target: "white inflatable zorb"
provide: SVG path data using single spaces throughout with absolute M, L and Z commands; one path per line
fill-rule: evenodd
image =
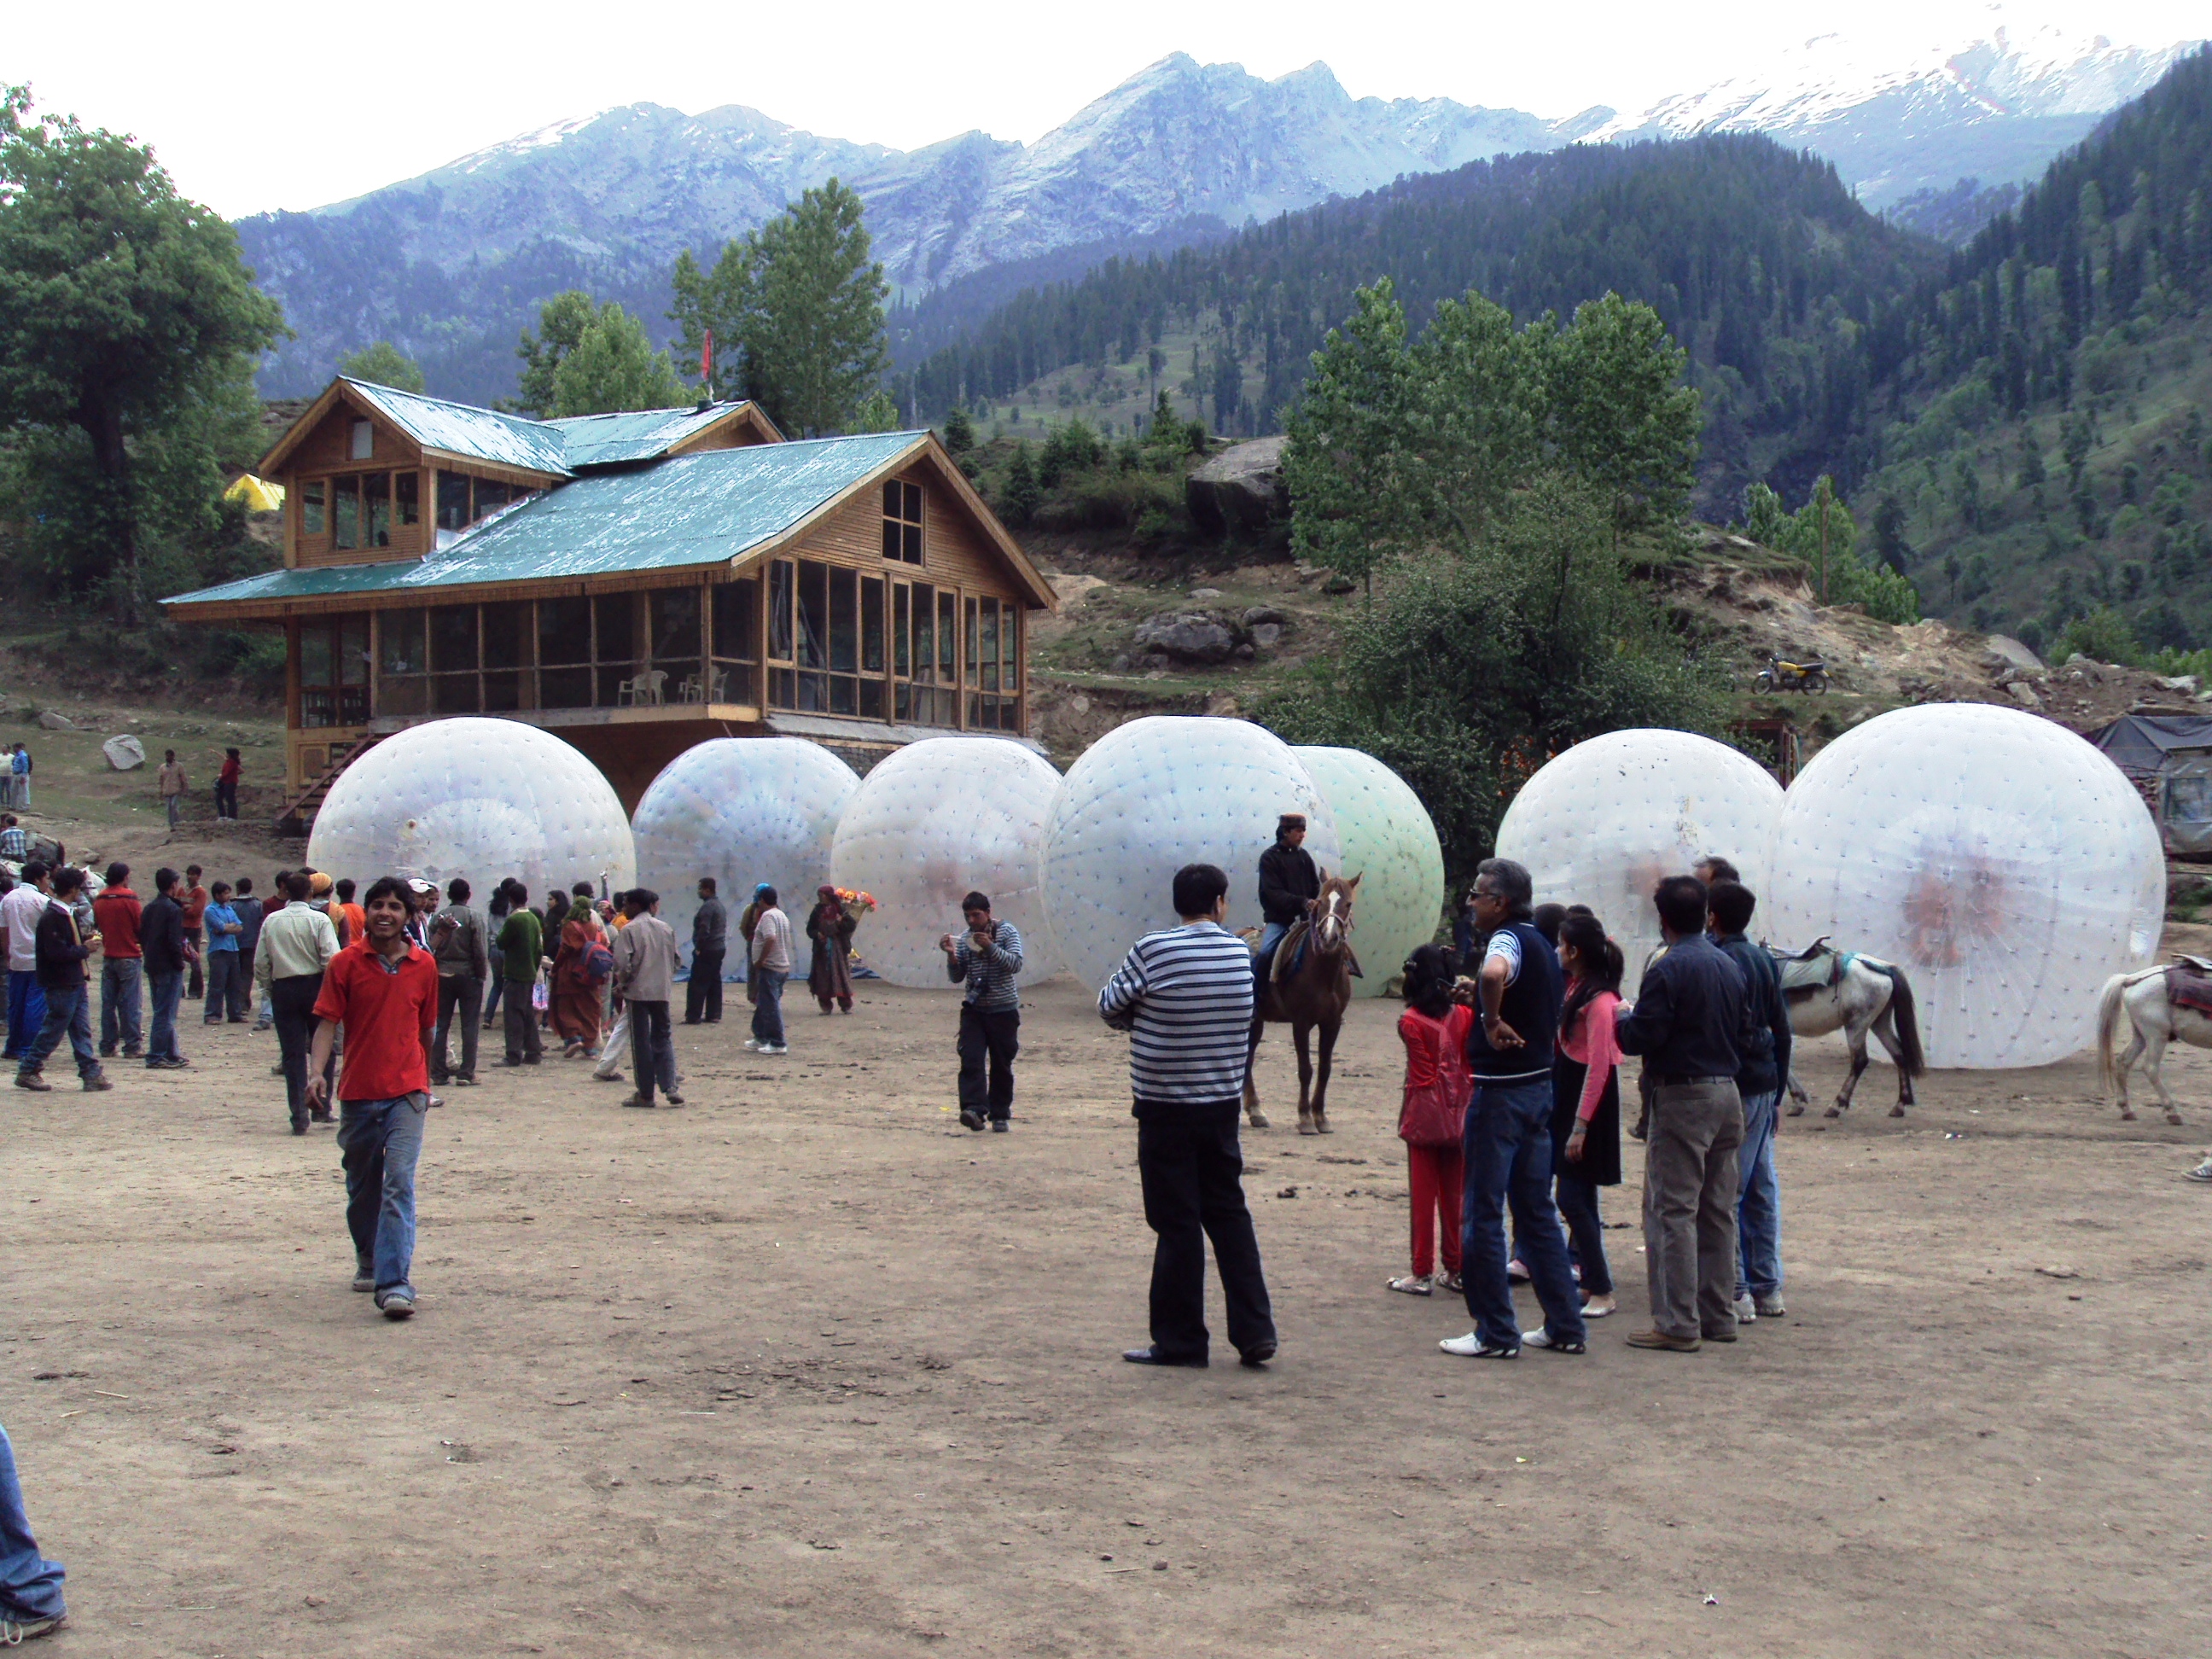
M 1762 901 L 1766 891 L 1767 852 L 1783 801 L 1783 788 L 1757 761 L 1712 738 L 1676 730 L 1644 728 L 1615 732 L 1575 745 L 1541 767 L 1516 795 L 1499 826 L 1497 855 L 1523 864 L 1532 874 L 1535 902 L 1586 904 L 1626 953 L 1631 995 L 1644 959 L 1662 941 L 1651 895 L 1661 878 L 1690 873 L 1698 860 L 1714 854 L 1729 859 Z
M 1101 987 L 1142 934 L 1178 924 L 1172 903 L 1172 877 L 1182 866 L 1199 861 L 1218 865 L 1231 878 L 1228 927 L 1259 927 L 1256 861 L 1273 842 L 1279 815 L 1296 811 L 1309 818 L 1306 848 L 1321 866 L 1337 874 L 1343 861 L 1334 817 L 1318 788 L 1290 747 L 1259 726 L 1235 719 L 1152 715 L 1120 726 L 1087 750 L 1062 780 L 1047 825 L 1043 870 L 1047 906 L 1060 961 L 1088 986 Z
M 1060 778 L 1050 763 L 1020 743 L 982 737 L 945 737 L 913 742 L 878 762 L 861 781 L 838 819 L 830 854 L 830 879 L 839 886 L 869 892 L 879 908 L 862 921 L 854 943 L 868 966 L 895 985 L 956 991 L 938 940 L 964 931 L 960 900 L 973 890 L 991 898 L 994 918 L 1012 923 L 1023 938 L 1025 983 L 1049 977 L 1056 965 L 1041 892 L 1042 843 L 1047 817 Z
M 595 765 L 570 744 L 534 726 L 495 718 L 453 718 L 407 727 L 378 744 L 343 771 L 315 815 L 306 860 L 316 869 L 366 884 L 384 874 L 423 878 L 443 886 L 456 875 L 471 883 L 472 903 L 481 910 L 501 879 L 517 877 L 538 903 L 551 889 L 588 880 L 597 889 L 619 890 L 635 884 L 635 857 L 630 830 L 615 791 Z
M 799 934 L 819 885 L 829 879 L 830 844 L 838 817 L 860 781 L 850 766 L 817 744 L 795 738 L 714 738 L 684 751 L 661 770 L 642 798 L 633 820 L 640 884 L 660 894 L 662 916 L 676 930 L 682 956 L 688 962 L 699 878 L 712 876 L 730 917 L 732 972 L 744 954 L 735 922 L 759 883 L 769 883 Z
M 2096 996 L 2108 975 L 2149 963 L 2162 930 L 2166 874 L 2160 836 L 2145 804 L 2122 773 L 2081 737 L 2027 712 L 1984 704 L 1931 704 L 1892 711 L 1867 722 L 1822 749 L 1792 785 L 1778 823 L 1771 875 L 1754 929 L 1781 946 L 1800 949 L 1819 936 L 1899 964 L 1910 980 L 1931 1066 L 2001 1069 L 2053 1062 L 2093 1042 Z
M 1352 981 L 1354 997 L 1382 997 L 1411 950 L 1434 939 L 1443 910 L 1444 869 L 1439 839 L 1429 813 L 1412 788 L 1390 767 L 1361 750 L 1338 747 L 1299 745 L 1291 749 L 1328 804 L 1341 843 L 1342 874 L 1360 878 L 1354 908 L 1353 945 L 1364 976 Z

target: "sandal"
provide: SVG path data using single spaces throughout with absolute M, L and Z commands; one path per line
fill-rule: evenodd
M 1416 1296 L 1427 1297 L 1432 1294 L 1432 1285 L 1430 1278 L 1419 1275 L 1409 1275 L 1389 1280 L 1387 1288 L 1390 1291 Z

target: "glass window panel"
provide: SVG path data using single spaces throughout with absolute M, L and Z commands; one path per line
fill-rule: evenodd
M 350 459 L 357 460 L 372 459 L 374 453 L 374 429 L 372 422 L 367 420 L 354 420 L 351 424 Z
M 923 520 L 923 493 L 920 485 L 909 482 L 902 485 L 904 496 L 904 519 L 919 525 Z
M 901 517 L 902 498 L 901 485 L 896 480 L 887 480 L 883 486 L 884 514 L 889 520 Z
M 436 527 L 442 530 L 458 532 L 470 524 L 470 477 L 466 475 L 441 470 L 436 476 Z
M 882 526 L 882 544 L 883 556 L 886 559 L 898 559 L 901 556 L 902 526 L 896 520 L 886 518 Z
M 537 608 L 538 656 L 541 665 L 587 664 L 591 659 L 591 601 L 584 597 L 565 597 L 538 601 Z M 557 706 L 587 706 L 587 696 L 574 703 L 563 703 Z
M 909 675 L 911 659 L 909 651 L 910 606 L 911 587 L 906 584 L 895 584 L 893 589 L 894 607 L 892 623 L 893 673 L 902 678 Z
M 860 667 L 864 673 L 881 675 L 884 668 L 884 580 L 878 577 L 862 578 L 860 612 L 861 651 Z
M 772 660 L 788 661 L 792 658 L 794 642 L 793 614 L 795 567 L 790 560 L 772 561 L 769 572 L 769 655 Z
M 835 672 L 849 674 L 857 672 L 859 655 L 859 623 L 857 594 L 858 573 L 843 568 L 830 571 L 829 666 Z
M 358 477 L 349 477 L 332 480 L 334 545 L 340 549 L 354 549 L 360 545 L 361 526 Z
M 956 595 L 949 590 L 941 590 L 938 594 L 939 619 L 938 635 L 939 678 L 941 684 L 949 686 L 957 684 L 957 602 Z
M 538 677 L 538 706 L 546 708 L 571 708 L 592 706 L 592 670 L 586 665 L 540 671 Z
M 476 608 L 472 605 L 437 607 L 429 612 L 430 668 L 434 673 L 473 672 L 477 667 Z
M 1001 605 L 1000 639 L 1001 689 L 1011 693 L 1018 690 L 1021 682 L 1021 657 L 1020 642 L 1024 613 L 1018 605 L 1005 604 Z
M 327 481 L 318 479 L 307 482 L 301 487 L 302 516 L 302 534 L 320 535 L 325 532 L 327 526 L 326 514 Z
M 380 614 L 380 672 L 387 676 L 421 674 L 428 666 L 424 653 L 425 612 L 418 609 L 386 611 Z
M 756 579 L 750 578 L 716 585 L 713 589 L 714 653 L 716 657 L 749 662 L 756 659 L 757 652 L 756 623 L 759 584 Z
M 365 688 L 368 679 L 370 619 L 365 613 L 342 617 L 338 628 L 338 680 L 342 684 Z
M 916 583 L 913 588 L 913 629 L 914 678 L 917 682 L 928 683 L 935 678 L 935 602 L 933 587 Z
M 903 526 L 903 541 L 902 559 L 905 562 L 918 565 L 923 562 L 922 538 L 922 526 L 918 524 L 910 524 Z
M 592 706 L 608 708 L 628 705 L 622 696 L 622 684 L 633 677 L 632 665 L 627 664 L 609 665 L 603 663 L 597 668 Z
M 332 633 L 327 623 L 302 623 L 300 635 L 300 679 L 302 687 L 324 687 L 335 684 Z
M 523 705 L 521 700 L 522 672 L 516 671 L 486 672 L 483 677 L 483 708 L 485 712 L 507 712 L 520 709 Z
M 796 707 L 796 674 L 789 668 L 771 668 L 769 673 L 770 707 L 788 709 Z
M 392 507 L 391 497 L 391 475 L 383 471 L 362 475 L 360 483 L 362 501 L 364 545 L 371 547 L 389 546 Z
M 415 526 L 420 522 L 420 487 L 421 475 L 417 471 L 410 471 L 395 474 L 395 494 L 397 522 L 403 526 Z
M 852 716 L 858 713 L 857 700 L 858 682 L 850 676 L 833 675 L 829 679 L 829 713 Z
M 799 562 L 797 663 L 802 668 L 820 668 L 825 665 L 827 650 L 829 567 L 817 562 Z
M 972 688 L 979 685 L 978 667 L 978 601 L 971 598 L 965 602 L 966 643 L 966 684 Z
M 652 623 L 652 655 L 657 659 L 665 658 L 697 658 L 702 653 L 700 630 L 700 591 L 694 587 L 655 590 L 650 597 Z
M 821 671 L 802 672 L 798 674 L 798 708 L 803 712 L 830 713 L 828 690 L 829 676 Z
M 625 665 L 636 657 L 635 623 L 639 609 L 635 603 L 635 596 L 626 592 L 598 595 L 593 601 L 596 624 L 595 659 L 603 665 Z
M 863 678 L 859 683 L 860 704 L 859 712 L 862 717 L 879 720 L 884 717 L 884 684 L 880 679 Z
M 460 714 L 476 713 L 479 708 L 478 682 L 475 673 L 433 676 L 430 682 L 433 690 L 433 712 L 441 714 Z
M 507 670 L 528 665 L 529 606 L 523 603 L 488 605 L 482 607 L 482 639 L 483 663 L 486 669 Z
M 528 492 L 501 482 L 479 478 L 474 482 L 472 523 Z

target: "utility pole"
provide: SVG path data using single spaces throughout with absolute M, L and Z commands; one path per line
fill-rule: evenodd
M 1823 474 L 1817 485 L 1817 498 L 1819 508 L 1819 576 L 1820 603 L 1825 606 L 1828 602 L 1828 550 L 1829 542 L 1828 510 L 1831 486 L 1829 477 Z

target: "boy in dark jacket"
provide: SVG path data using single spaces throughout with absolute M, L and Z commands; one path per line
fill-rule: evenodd
M 150 1069 L 177 1069 L 187 1065 L 177 1048 L 176 1018 L 184 988 L 188 951 L 177 872 L 166 866 L 156 872 L 157 896 L 144 906 L 141 917 L 140 940 L 151 1008 L 146 1066 Z
M 1758 1316 L 1778 1317 L 1787 1311 L 1781 1294 L 1784 1273 L 1779 1252 L 1779 1194 L 1773 1150 L 1780 1091 L 1788 1085 L 1793 1035 L 1776 964 L 1771 954 L 1746 936 L 1757 903 L 1751 891 L 1735 880 L 1714 881 L 1708 893 L 1710 938 L 1743 974 L 1746 988 L 1746 1030 L 1737 1079 L 1746 1128 L 1739 1156 L 1738 1255 L 1735 1310 L 1739 1323 L 1752 1323 Z
M 54 872 L 52 898 L 36 927 L 36 970 L 46 1004 L 46 1018 L 37 1039 L 26 1049 L 15 1082 L 18 1087 L 43 1092 L 52 1088 L 42 1076 L 44 1063 L 67 1033 L 86 1091 L 105 1091 L 112 1087 L 100 1066 L 90 1030 L 86 961 L 100 941 L 99 933 L 82 933 L 72 905 L 82 895 L 85 877 L 81 870 L 67 866 Z

